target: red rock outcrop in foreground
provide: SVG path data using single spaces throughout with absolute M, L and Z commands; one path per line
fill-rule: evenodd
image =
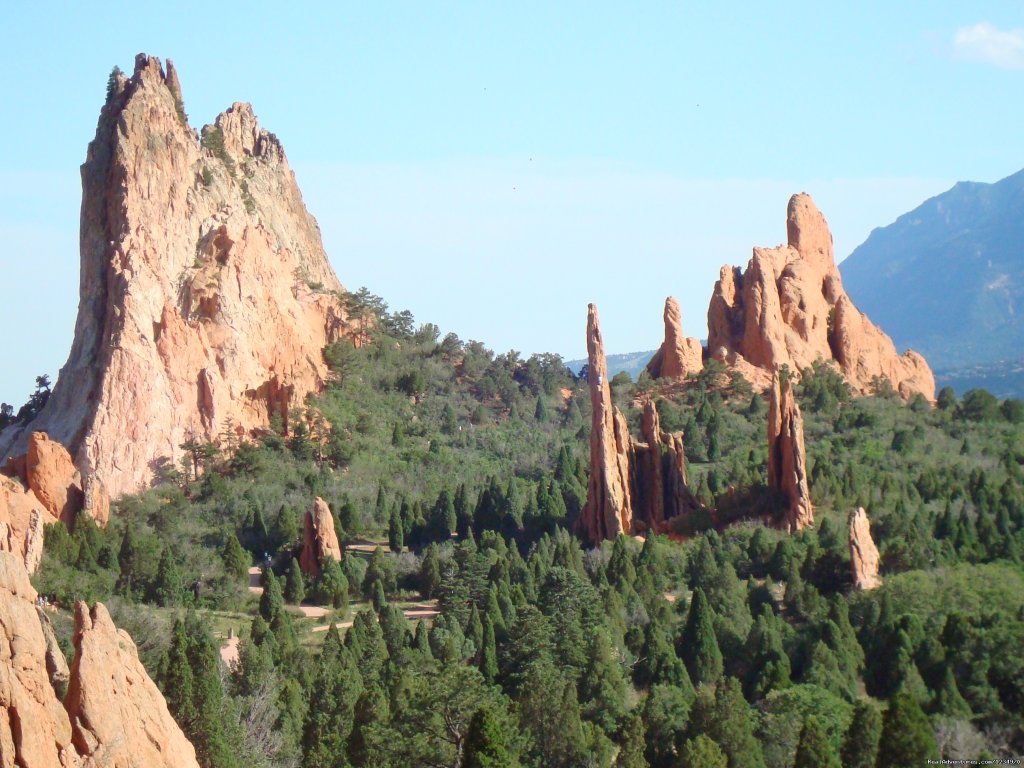
M 76 605 L 75 658 L 69 673 L 48 624 L 34 606 L 36 594 L 21 563 L 10 553 L 0 553 L 0 688 L 0 765 L 34 768 L 199 768 L 193 748 L 172 718 L 162 696 L 142 666 L 130 636 L 116 629 L 102 603 L 90 611 L 84 603 Z M 68 695 L 62 705 L 53 685 L 68 680 Z
M 788 377 L 781 386 L 777 377 L 772 379 L 768 421 L 768 483 L 770 488 L 782 492 L 789 501 L 782 526 L 789 531 L 794 532 L 814 524 L 813 506 L 810 497 L 802 416 L 794 395 L 791 382 Z
M 832 239 L 826 221 L 807 194 L 796 194 L 790 199 L 787 215 L 788 244 L 774 248 L 755 248 L 746 270 L 723 266 L 708 308 L 708 354 L 736 368 L 760 390 L 769 386 L 773 372 L 785 365 L 796 375 L 819 359 L 834 363 L 857 393 L 870 393 L 875 377 L 886 378 L 905 399 L 919 393 L 934 401 L 935 379 L 923 356 L 911 350 L 899 355 L 891 339 L 858 310 L 845 292 L 834 258 Z
M 300 557 L 300 567 L 303 572 L 315 576 L 320 574 L 320 561 L 330 556 L 339 562 L 342 557 L 342 552 L 336 533 L 333 516 L 327 503 L 321 497 L 316 497 L 311 509 L 305 513 L 304 524 L 304 542 Z
M 691 374 L 699 372 L 703 366 L 703 349 L 698 338 L 685 336 L 682 328 L 681 311 L 678 301 L 673 297 L 668 297 L 665 302 L 664 315 L 665 335 L 663 343 L 647 365 L 647 370 L 652 377 L 682 380 Z
M 866 511 L 861 506 L 851 514 L 849 520 L 849 543 L 852 574 L 855 588 L 861 590 L 871 590 L 881 585 L 881 580 L 878 574 L 880 561 L 879 553 L 870 533 L 870 524 Z
M 68 448 L 84 478 L 100 480 L 113 497 L 147 486 L 163 461 L 178 463 L 187 440 L 217 441 L 226 430 L 249 430 L 266 425 L 275 412 L 287 424 L 288 408 L 301 405 L 305 395 L 321 386 L 327 374 L 320 350 L 342 330 L 341 285 L 329 265 L 315 220 L 308 214 L 278 139 L 260 127 L 249 105 L 237 103 L 204 128 L 202 141 L 186 121 L 178 79 L 169 60 L 165 71 L 157 58 L 138 55 L 132 78 L 118 78 L 103 109 L 82 170 L 80 305 L 72 348 L 47 405 L 26 430 L 12 428 L 0 435 L 0 456 L 25 453 L 29 431 L 45 431 Z
M 643 533 L 649 530 L 658 530 L 670 518 L 696 509 L 700 506 L 687 487 L 682 433 L 667 434 L 661 431 L 657 411 L 652 401 L 645 403 L 642 424 L 643 441 L 636 441 L 630 435 L 626 419 L 612 403 L 606 360 L 596 307 L 592 303 L 588 308 L 587 338 L 588 372 L 592 411 L 588 495 L 581 522 L 586 537 L 593 544 L 623 534 Z

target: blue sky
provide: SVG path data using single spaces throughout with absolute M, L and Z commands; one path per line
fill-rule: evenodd
M 18 5 L 5 11 L 6 42 L 0 49 L 3 102 L 0 124 L 0 322 L 5 330 L 0 399 L 20 406 L 39 372 L 55 376 L 70 346 L 77 303 L 79 174 L 113 64 L 129 71 L 139 50 L 176 61 L 192 125 L 202 126 L 235 101 L 250 101 L 264 126 L 280 136 L 340 280 L 352 289 L 365 285 L 397 308 L 496 349 L 583 356 L 586 303 L 598 303 L 609 352 L 654 348 L 660 341 L 663 297 L 678 296 L 687 333 L 705 335 L 707 301 L 722 263 L 745 264 L 752 246 L 783 241 L 786 202 L 792 192 L 809 191 L 830 222 L 841 259 L 878 227 L 960 180 L 994 181 L 1024 167 L 1024 11 L 1019 2 L 912 3 L 645 3 L 629 9 L 615 3 L 385 3 L 118 3 Z

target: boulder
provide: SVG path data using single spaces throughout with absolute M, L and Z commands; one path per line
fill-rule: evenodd
M 339 562 L 342 557 L 342 551 L 336 534 L 333 516 L 327 503 L 317 496 L 311 509 L 306 512 L 304 520 L 304 541 L 300 559 L 300 567 L 304 573 L 315 576 L 320 573 L 320 562 L 329 556 Z
M 864 507 L 859 507 L 849 516 L 849 544 L 852 576 L 855 588 L 859 590 L 870 590 L 882 585 L 879 575 L 880 555 L 870 533 L 870 522 Z
M 42 432 L 35 431 L 29 436 L 26 460 L 26 478 L 28 486 L 50 514 L 61 520 L 71 529 L 77 512 L 83 507 L 84 499 L 80 475 L 65 447 Z

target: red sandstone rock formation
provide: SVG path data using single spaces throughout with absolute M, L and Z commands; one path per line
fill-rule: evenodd
M 591 303 L 588 307 L 587 338 L 588 362 L 588 376 L 592 409 L 592 421 L 590 439 L 590 472 L 587 501 L 583 511 L 582 524 L 588 540 L 595 544 L 623 533 L 631 534 L 633 525 L 633 512 L 630 483 L 630 462 L 631 442 L 626 420 L 612 403 L 605 355 L 596 306 Z
M 703 350 L 699 340 L 694 337 L 687 337 L 682 333 L 681 310 L 677 300 L 673 297 L 668 297 L 665 302 L 664 315 L 665 335 L 664 342 L 647 365 L 647 370 L 653 378 L 667 378 L 680 381 L 690 374 L 699 372 L 703 366 Z
M 102 497 L 89 485 L 96 478 L 113 497 L 148 486 L 162 461 L 178 463 L 187 440 L 216 441 L 228 425 L 247 430 L 265 426 L 275 412 L 287 423 L 287 412 L 324 383 L 327 372 L 320 350 L 343 329 L 342 288 L 328 262 L 315 220 L 308 214 L 278 139 L 260 127 L 249 105 L 235 104 L 202 131 L 202 141 L 185 119 L 177 76 L 169 60 L 165 71 L 158 59 L 140 54 L 132 77 L 118 79 L 103 109 L 82 172 L 80 304 L 72 348 L 47 405 L 27 429 L 11 428 L 0 435 L 0 456 L 26 452 L 29 432 L 44 430 L 68 448 L 84 478 L 87 500 Z
M 33 604 L 37 596 L 19 559 L 6 552 L 0 554 L 0 669 L 5 670 L 0 676 L 0 765 L 27 768 L 132 768 L 143 765 L 158 768 L 198 768 L 194 750 L 169 714 L 164 699 L 139 662 L 133 642 L 127 634 L 115 628 L 101 603 L 90 612 L 83 602 L 76 606 L 75 658 L 70 673 L 47 621 Z M 68 695 L 63 705 L 53 687 L 68 679 Z
M 804 440 L 802 415 L 794 395 L 791 382 L 788 377 L 782 385 L 776 376 L 772 381 L 768 421 L 768 486 L 785 494 L 788 504 L 782 526 L 792 533 L 814 524 L 813 507 L 810 496 Z
M 0 475 L 0 551 L 9 552 L 15 555 L 24 568 L 30 573 L 34 573 L 38 567 L 42 557 L 44 533 L 43 529 L 46 524 L 57 522 L 57 518 L 50 514 L 32 491 L 25 487 L 16 479 Z
M 593 544 L 619 535 L 661 530 L 667 519 L 699 508 L 699 504 L 687 486 L 682 433 L 662 433 L 656 408 L 651 400 L 645 403 L 641 426 L 642 441 L 634 440 L 630 435 L 626 419 L 612 404 L 605 356 L 596 307 L 591 303 L 588 313 L 587 339 L 589 380 L 592 410 L 588 495 L 581 522 L 586 537 Z
M 101 525 L 105 525 L 109 516 L 109 499 L 100 481 L 94 481 L 83 491 L 81 476 L 64 447 L 43 433 L 35 432 L 29 437 L 28 454 L 9 461 L 4 471 L 10 475 L 0 474 L 0 550 L 15 553 L 29 573 L 34 573 L 43 557 L 44 525 L 61 520 L 71 529 L 79 513 L 90 515 Z
M 699 503 L 687 485 L 683 436 L 682 432 L 666 433 L 661 431 L 659 415 L 653 401 L 647 400 L 644 405 L 641 421 L 641 441 L 632 441 L 634 492 L 634 529 L 639 533 L 641 527 L 646 531 L 661 531 L 666 521 L 678 515 L 690 513 L 700 508 Z
M 723 266 L 708 308 L 709 354 L 734 367 L 761 390 L 769 386 L 773 372 L 786 364 L 795 375 L 819 359 L 835 364 L 857 393 L 870 393 L 875 377 L 887 378 L 905 399 L 919 393 L 934 400 L 935 380 L 924 358 L 911 350 L 899 356 L 890 338 L 858 311 L 844 291 L 834 258 L 832 240 L 826 221 L 807 194 L 797 194 L 790 199 L 787 216 L 788 245 L 768 249 L 756 248 L 745 272 L 736 267 Z
M 864 508 L 859 507 L 849 517 L 849 543 L 853 581 L 856 589 L 863 590 L 871 590 L 881 585 L 881 580 L 878 574 L 880 561 L 879 553 L 870 533 L 870 523 Z
M 131 768 L 138 766 L 171 768 L 178 766 L 197 766 L 194 748 L 170 715 L 165 700 L 138 658 L 136 648 L 129 634 L 116 628 L 103 604 L 98 603 L 90 610 L 84 602 L 78 602 L 75 609 L 75 653 L 65 704 L 73 731 L 73 745 L 89 765 Z
M 333 516 L 326 502 L 321 497 L 316 497 L 312 508 L 306 512 L 304 520 L 304 542 L 300 558 L 300 567 L 304 573 L 315 576 L 320 573 L 320 563 L 324 558 L 331 557 L 340 562 L 342 556 L 342 551 L 336 534 Z

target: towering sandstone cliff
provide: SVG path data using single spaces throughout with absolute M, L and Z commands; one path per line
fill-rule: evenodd
M 138 659 L 134 643 L 126 633 L 116 629 L 102 603 L 90 610 L 83 602 L 76 605 L 75 658 L 69 670 L 44 613 L 33 604 L 36 594 L 21 563 L 12 554 L 0 552 L 0 757 L 0 765 L 33 768 L 198 768 L 194 750 L 170 715 L 164 699 Z M 54 686 L 66 683 L 69 691 L 62 705 Z
M 72 348 L 45 409 L 26 429 L 10 428 L 0 436 L 0 455 L 25 454 L 30 431 L 44 431 L 68 447 L 87 485 L 96 478 L 113 497 L 146 486 L 163 460 L 179 461 L 181 444 L 190 439 L 216 441 L 227 429 L 248 430 L 266 425 L 276 412 L 286 424 L 289 408 L 301 405 L 305 394 L 322 386 L 327 371 L 320 350 L 342 332 L 343 314 L 338 296 L 342 289 L 324 253 L 317 223 L 307 212 L 279 140 L 260 127 L 249 105 L 236 103 L 199 135 L 187 124 L 178 77 L 169 59 L 165 70 L 158 59 L 139 54 L 131 78 L 118 77 L 103 109 L 82 170 L 80 306 Z
M 660 530 L 669 518 L 698 509 L 699 504 L 687 486 L 682 433 L 666 433 L 661 431 L 658 413 L 652 400 L 645 401 L 641 423 L 642 441 L 631 438 L 626 419 L 612 403 L 606 360 L 596 307 L 592 303 L 588 309 L 587 335 L 589 383 L 592 409 L 592 422 L 590 440 L 590 470 L 587 501 L 582 515 L 582 527 L 588 540 L 595 544 L 618 535 Z
M 933 400 L 935 391 L 934 377 L 924 358 L 910 350 L 899 356 L 891 339 L 854 306 L 844 290 L 834 258 L 832 239 L 825 220 L 808 195 L 799 193 L 790 199 L 787 215 L 788 244 L 769 249 L 755 248 L 746 270 L 723 266 L 708 308 L 708 350 L 711 356 L 733 366 L 761 390 L 770 384 L 773 372 L 786 364 L 796 375 L 819 359 L 835 363 L 856 392 L 868 393 L 876 376 L 888 380 L 905 399 L 918 392 Z

